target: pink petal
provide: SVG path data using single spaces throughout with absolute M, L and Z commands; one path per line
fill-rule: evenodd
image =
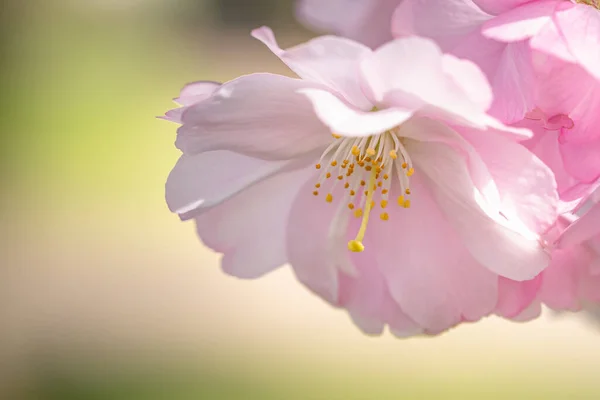
M 501 14 L 525 4 L 530 2 L 533 0 L 471 0 L 484 11 L 494 15 Z
M 513 219 L 507 220 L 501 216 L 501 211 L 484 202 L 481 196 L 474 186 L 465 162 L 461 157 L 445 145 L 436 143 L 411 143 L 409 151 L 416 165 L 415 169 L 425 175 L 429 180 L 429 185 L 440 207 L 475 259 L 495 273 L 517 281 L 527 280 L 534 277 L 548 265 L 549 257 L 540 244 L 538 234 L 527 229 L 521 220 Z M 546 186 L 550 184 L 541 178 L 539 184 Z
M 181 91 L 179 97 L 174 99 L 174 101 L 183 106 L 169 111 L 165 115 L 164 117 L 158 117 L 173 122 L 182 123 L 181 119 L 184 112 L 190 106 L 208 98 L 217 90 L 220 85 L 220 83 L 209 81 L 199 81 L 186 85 Z
M 553 56 L 562 60 L 573 63 L 578 62 L 571 53 L 563 36 L 559 31 L 555 23 L 549 23 L 544 25 L 542 29 L 533 37 L 528 41 L 531 48 L 545 54 L 546 55 Z
M 380 268 L 385 277 L 392 296 L 406 314 L 431 334 L 439 333 L 459 323 L 464 319 L 474 321 L 492 312 L 497 300 L 497 276 L 476 262 L 471 256 L 429 194 L 429 190 L 422 182 L 417 173 L 411 178 L 412 202 L 411 209 L 389 208 L 390 221 L 384 222 L 375 219 L 370 225 L 367 234 L 373 244 L 365 250 Z
M 567 248 L 572 247 L 592 238 L 592 237 L 600 235 L 600 203 L 597 203 L 576 221 L 569 226 L 563 233 L 555 245 L 561 248 Z
M 487 166 L 500 193 L 502 202 L 500 207 L 503 215 L 510 219 L 520 221 L 528 230 L 538 233 L 544 233 L 555 224 L 557 217 L 558 194 L 556 188 L 555 178 L 552 170 L 537 157 L 523 146 L 497 135 L 482 135 L 477 132 L 463 130 L 462 134 L 473 146 Z
M 174 101 L 183 106 L 189 106 L 206 99 L 210 97 L 221 85 L 220 83 L 212 81 L 198 81 L 186 85 L 181 91 L 179 97 L 174 99 Z
M 509 42 L 513 42 L 531 38 L 543 29 L 546 24 L 551 23 L 551 17 L 562 0 L 540 0 L 527 3 L 523 5 L 505 12 L 490 20 L 483 25 L 482 31 L 485 36 L 500 41 Z
M 520 282 L 513 281 L 502 277 L 499 278 L 498 297 L 498 303 L 496 307 L 496 313 L 506 318 L 515 318 L 530 306 L 536 297 L 541 286 L 542 282 L 542 275 L 540 275 L 532 280 Z
M 402 0 L 298 0 L 297 15 L 299 20 L 313 29 L 332 32 L 351 39 L 359 41 L 371 47 L 376 47 L 391 40 L 390 25 L 390 20 L 393 10 Z
M 182 155 L 168 177 L 166 184 L 166 201 L 171 211 L 180 214 L 181 218 L 188 219 L 198 212 L 214 206 L 222 202 L 246 188 L 283 170 L 291 165 L 288 161 L 266 161 L 227 151 L 222 150 L 190 155 Z
M 300 80 L 272 74 L 253 74 L 238 78 L 221 86 L 212 97 L 190 107 L 183 115 L 183 126 L 179 128 L 176 144 L 185 154 L 196 154 L 204 151 L 225 149 L 265 159 L 287 159 L 304 155 L 326 147 L 331 139 L 331 132 L 319 120 L 312 109 L 312 105 L 304 95 L 297 93 L 300 89 L 315 88 L 315 85 Z
M 349 102 L 355 106 L 364 110 L 370 110 L 373 106 L 367 99 L 361 90 L 358 67 L 358 63 L 362 58 L 371 53 L 369 48 L 359 43 L 343 38 L 332 36 L 319 37 L 305 43 L 283 51 L 278 45 L 271 28 L 265 27 L 253 30 L 252 35 L 262 42 L 297 74 L 303 79 L 324 85 L 341 95 Z
M 374 112 L 365 112 L 346 104 L 337 97 L 328 91 L 316 89 L 307 89 L 299 91 L 307 96 L 314 106 L 314 110 L 324 124 L 328 126 L 332 131 L 338 134 L 350 136 L 367 136 L 384 132 L 401 124 L 412 116 L 412 110 L 405 110 L 398 108 L 390 108 Z
M 198 235 L 206 245 L 219 252 L 223 253 L 222 268 L 228 274 L 245 279 L 258 278 L 288 262 L 285 241 L 287 222 L 292 204 L 300 189 L 296 183 L 307 181 L 314 173 L 313 168 L 289 172 L 285 172 L 256 183 L 245 190 L 222 203 L 195 217 Z
M 289 261 L 298 279 L 310 289 L 327 301 L 334 305 L 338 305 L 339 299 L 339 289 L 338 274 L 343 268 L 341 264 L 341 257 L 348 256 L 346 240 L 346 225 L 349 213 L 345 205 L 340 203 L 344 189 L 339 185 L 331 193 L 333 197 L 333 203 L 325 202 L 325 193 L 321 193 L 318 197 L 313 195 L 314 185 L 317 181 L 316 174 L 313 179 L 302 185 L 298 195 L 292 205 L 292 209 L 287 224 L 286 241 Z
M 368 87 L 367 91 L 375 103 L 411 109 L 427 104 L 474 121 L 489 107 L 490 89 L 485 79 L 474 65 L 466 61 L 460 61 L 450 56 L 444 56 L 435 43 L 427 39 L 414 37 L 395 40 L 383 46 L 362 61 L 361 70 Z M 466 75 L 471 75 L 472 79 L 467 79 Z
M 558 28 L 565 40 L 570 51 L 582 66 L 592 75 L 600 80 L 600 12 L 596 9 L 587 5 L 579 4 L 568 8 L 558 11 L 554 17 L 555 22 Z
M 600 177 L 600 139 L 585 143 L 571 143 L 569 142 L 560 144 L 560 151 L 566 171 L 581 182 L 590 183 L 597 181 Z
M 551 265 L 543 272 L 543 283 L 540 290 L 540 298 L 549 308 L 560 310 L 569 310 L 576 311 L 580 309 L 581 305 L 578 296 L 578 285 L 579 275 L 578 270 L 588 263 L 587 255 L 579 249 L 570 249 L 566 250 L 554 250 Z
M 392 19 L 392 30 L 395 37 L 402 37 L 416 35 L 433 39 L 445 52 L 450 51 L 465 40 L 469 35 L 478 30 L 481 24 L 492 17 L 478 8 L 471 0 L 411 0 L 403 2 L 396 10 Z

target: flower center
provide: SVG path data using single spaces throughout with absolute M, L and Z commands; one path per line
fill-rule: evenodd
M 383 133 L 362 138 L 343 137 L 339 135 L 333 134 L 335 140 L 325 151 L 316 167 L 321 173 L 313 194 L 318 197 L 320 188 L 328 182 L 329 190 L 325 198 L 330 204 L 333 200 L 332 190 L 338 185 L 343 183 L 345 192 L 343 201 L 356 218 L 363 218 L 355 239 L 348 243 L 349 250 L 361 253 L 364 249 L 363 241 L 371 211 L 379 205 L 381 209 L 380 219 L 386 221 L 390 218 L 386 210 L 393 177 L 398 180 L 401 192 L 397 200 L 398 207 L 410 208 L 410 196 L 409 178 L 414 172 L 412 163 L 401 141 L 394 130 L 390 130 Z
M 575 2 L 581 4 L 585 4 L 593 7 L 600 10 L 600 0 L 575 0 Z

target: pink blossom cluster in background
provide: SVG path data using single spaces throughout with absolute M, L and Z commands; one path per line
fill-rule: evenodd
M 283 265 L 290 265 L 299 281 L 330 304 L 347 310 L 354 323 L 367 334 L 380 334 L 386 326 L 398 337 L 438 334 L 463 322 L 473 322 L 491 314 L 522 322 L 539 316 L 543 305 L 556 310 L 578 311 L 600 303 L 600 133 L 600 0 L 298 0 L 298 18 L 310 27 L 330 34 L 283 50 L 267 26 L 251 33 L 297 75 L 297 79 L 261 71 L 223 83 L 200 81 L 186 85 L 177 100 L 181 107 L 168 112 L 164 118 L 180 124 L 175 145 L 183 152 L 165 184 L 168 207 L 183 220 L 195 220 L 201 242 L 223 255 L 222 268 L 226 273 L 245 279 L 257 278 Z

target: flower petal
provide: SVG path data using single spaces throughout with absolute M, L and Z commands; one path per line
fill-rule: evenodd
M 428 39 L 412 37 L 395 40 L 383 46 L 362 61 L 361 70 L 368 88 L 364 88 L 376 104 L 411 109 L 428 105 L 462 117 L 476 123 L 489 106 L 491 95 L 488 83 L 476 66 L 466 60 L 460 60 L 448 55 L 443 55 L 435 43 Z M 469 74 L 473 79 L 466 79 Z
M 182 123 L 181 119 L 184 111 L 190 106 L 208 98 L 216 91 L 221 84 L 216 82 L 208 81 L 198 81 L 186 85 L 181 91 L 179 97 L 174 99 L 175 102 L 183 106 L 169 111 L 162 117 L 158 117 L 173 122 Z
M 366 1 L 344 0 L 298 0 L 297 15 L 299 20 L 308 26 L 314 29 L 332 32 L 351 39 L 359 41 L 371 47 L 376 47 L 391 40 L 390 25 L 391 13 L 402 0 L 370 0 Z
M 487 165 L 501 196 L 501 212 L 507 219 L 520 221 L 530 232 L 544 233 L 555 224 L 557 217 L 558 196 L 554 174 L 549 167 L 531 152 L 523 146 L 498 135 L 481 135 L 481 133 L 462 129 L 462 134 L 475 149 Z
M 288 159 L 301 156 L 327 146 L 331 139 L 330 130 L 322 124 L 313 111 L 311 103 L 297 91 L 301 89 L 320 87 L 300 80 L 272 74 L 253 74 L 244 76 L 224 84 L 209 98 L 188 108 L 183 116 L 183 126 L 179 127 L 176 145 L 186 154 L 194 154 L 211 150 L 229 150 L 261 158 L 275 160 Z
M 308 97 L 314 106 L 314 110 L 324 124 L 328 126 L 335 133 L 348 136 L 367 136 L 384 132 L 401 124 L 412 116 L 413 112 L 410 110 L 405 110 L 398 108 L 390 108 L 374 112 L 365 112 L 348 105 L 328 91 L 316 89 L 306 89 L 299 91 Z
M 168 177 L 166 184 L 166 200 L 171 211 L 180 214 L 181 219 L 188 219 L 197 213 L 219 204 L 244 189 L 293 165 L 287 161 L 267 161 L 254 158 L 228 151 L 222 150 L 190 155 L 182 155 Z
M 531 280 L 519 282 L 507 279 L 503 277 L 499 277 L 498 294 L 498 303 L 495 312 L 500 315 L 506 318 L 514 318 L 518 316 L 531 305 L 534 300 L 535 300 L 542 282 L 542 274 Z
M 183 87 L 178 98 L 175 98 L 174 101 L 183 106 L 189 106 L 206 99 L 210 97 L 222 84 L 217 82 L 211 81 L 198 81 L 187 84 Z
M 205 244 L 214 250 L 224 253 L 221 264 L 225 273 L 244 279 L 258 278 L 288 262 L 285 239 L 288 218 L 293 202 L 301 187 L 299 183 L 307 181 L 315 172 L 311 168 L 277 174 L 253 185 L 222 203 L 195 217 L 198 235 Z
M 347 222 L 348 210 L 340 203 L 345 190 L 339 185 L 331 193 L 334 200 L 330 203 L 325 201 L 324 194 L 313 196 L 314 186 L 319 177 L 316 176 L 303 185 L 292 205 L 292 209 L 288 221 L 288 228 L 286 238 L 289 261 L 298 279 L 310 289 L 331 304 L 338 305 L 339 299 L 339 288 L 338 275 L 340 271 L 345 269 L 343 265 L 348 254 L 345 242 Z
M 572 247 L 592 238 L 592 237 L 600 235 L 600 203 L 596 203 L 583 215 L 577 220 L 567 227 L 567 228 L 556 242 L 556 246 L 560 248 L 567 248 Z
M 433 39 L 446 52 L 450 51 L 464 41 L 466 37 L 478 30 L 481 24 L 493 17 L 484 12 L 475 5 L 472 0 L 412 0 L 402 2 L 395 12 L 392 18 L 392 31 L 395 37 L 403 37 L 415 35 Z
M 583 4 L 578 4 L 557 12 L 554 18 L 557 26 L 567 44 L 570 51 L 573 55 L 584 68 L 597 79 L 600 79 L 600 12 L 594 8 Z
M 393 207 L 388 208 L 390 220 L 386 222 L 375 220 L 369 226 L 368 237 L 372 238 L 373 246 L 365 248 L 365 254 L 369 253 L 384 275 L 392 296 L 407 315 L 431 334 L 440 333 L 464 320 L 475 321 L 494 310 L 497 299 L 497 276 L 475 261 L 447 221 L 431 196 L 427 187 L 419 175 L 415 174 L 411 179 L 411 192 L 412 206 L 408 209 Z
M 492 271 L 502 276 L 518 281 L 532 279 L 549 264 L 549 257 L 540 244 L 538 235 L 528 230 L 520 220 L 507 220 L 502 217 L 501 211 L 484 202 L 478 190 L 475 189 L 465 162 L 458 154 L 446 145 L 437 143 L 417 143 L 410 144 L 409 151 L 416 167 L 429 181 L 429 186 L 442 210 L 475 259 Z
M 267 27 L 261 27 L 252 32 L 253 37 L 261 41 L 299 76 L 303 79 L 322 84 L 341 95 L 349 102 L 355 106 L 364 110 L 370 110 L 373 106 L 367 99 L 361 90 L 358 67 L 358 63 L 362 58 L 371 53 L 371 49 L 357 42 L 344 38 L 332 36 L 325 36 L 316 38 L 305 43 L 283 51 L 278 45 L 271 29 Z
M 563 0 L 541 0 L 527 3 L 518 7 L 505 12 L 486 22 L 482 27 L 482 32 L 486 37 L 505 42 L 514 42 L 531 38 L 543 29 L 546 24 L 551 23 L 551 19 L 557 7 Z
M 584 143 L 574 143 L 568 142 L 560 144 L 560 151 L 565 168 L 568 173 L 580 181 L 586 183 L 592 183 L 600 179 L 600 139 Z
M 531 1 L 532 0 L 471 0 L 479 7 L 486 12 L 495 15 L 506 12 L 512 9 L 520 6 Z

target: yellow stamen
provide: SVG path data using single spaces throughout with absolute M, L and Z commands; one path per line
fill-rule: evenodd
M 321 188 L 319 187 L 321 186 L 320 183 L 319 183 L 315 184 L 316 189 L 317 188 Z
M 409 195 L 411 194 L 411 191 L 408 187 L 405 191 L 406 194 Z
M 335 160 L 334 160 L 329 164 L 333 167 L 335 167 L 337 165 L 337 161 Z
M 328 172 L 326 175 L 326 178 L 330 178 L 331 177 L 331 173 Z
M 404 203 L 403 207 L 406 208 L 410 208 L 411 203 L 410 200 L 407 199 Z
M 397 202 L 399 206 L 404 206 L 405 202 L 404 195 L 403 197 L 402 195 L 398 197 Z
M 389 220 L 389 216 L 387 212 L 385 212 L 380 215 L 381 220 L 385 221 Z
M 351 196 L 353 196 L 357 193 L 353 190 L 351 190 L 350 193 Z
M 349 209 L 352 210 L 353 210 L 355 206 L 354 205 L 353 203 L 349 203 L 348 206 Z
M 388 204 L 388 201 L 386 200 L 381 200 L 380 204 L 381 206 L 381 208 L 386 208 Z
M 396 160 L 398 156 L 397 155 L 396 151 L 395 150 L 391 150 L 389 153 L 390 158 L 393 158 L 391 159 Z
M 360 150 L 357 145 L 353 145 L 351 152 L 354 156 L 358 156 L 360 154 Z
M 339 139 L 343 136 L 338 134 L 333 133 L 332 132 L 332 136 L 336 139 Z
M 328 193 L 326 197 L 326 201 L 330 203 L 332 202 L 333 198 L 332 194 L 330 193 Z
M 321 168 L 321 164 L 316 164 L 315 167 L 316 169 L 320 169 Z
M 409 177 L 413 175 L 415 171 L 414 172 L 414 168 L 410 168 L 407 172 L 407 176 Z
M 318 196 L 319 191 L 318 193 L 318 191 L 313 191 L 313 195 L 316 196 Z
M 360 209 L 358 209 L 354 212 L 354 216 L 357 218 L 363 217 L 362 216 L 363 214 L 362 209 L 358 208 Z
M 348 250 L 355 252 L 360 252 L 364 251 L 364 246 L 362 242 L 363 241 L 369 219 L 370 212 L 372 208 L 373 204 L 373 196 L 375 192 L 374 188 L 375 186 L 375 178 L 376 172 L 372 170 L 369 182 L 369 187 L 373 190 L 369 190 L 369 194 L 367 197 L 365 205 L 365 210 L 359 231 L 355 239 L 348 242 Z
M 371 148 L 369 148 L 366 150 L 366 154 L 370 156 L 374 156 L 376 153 L 375 149 Z
M 349 182 L 345 183 L 344 188 L 346 189 L 351 185 L 348 183 Z
M 338 180 L 342 180 L 343 178 L 342 174 L 341 176 L 340 174 L 337 178 Z

